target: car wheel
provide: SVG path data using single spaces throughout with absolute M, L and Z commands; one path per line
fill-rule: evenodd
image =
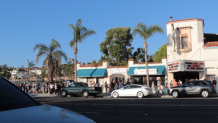
M 84 91 L 83 93 L 83 97 L 87 98 L 89 95 L 87 91 Z
M 173 91 L 172 96 L 175 98 L 177 98 L 179 95 L 178 91 Z
M 143 98 L 144 96 L 143 92 L 138 92 L 137 95 L 138 98 Z
M 208 97 L 209 96 L 209 92 L 207 90 L 203 90 L 201 93 L 201 96 L 204 97 Z
M 67 95 L 66 91 L 62 91 L 61 95 L 63 96 L 61 97 L 66 97 Z
M 118 98 L 119 96 L 117 92 L 114 92 L 112 96 L 114 97 L 112 98 Z

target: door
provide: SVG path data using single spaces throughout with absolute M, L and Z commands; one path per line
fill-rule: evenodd
M 75 89 L 75 94 L 79 94 L 81 89 L 80 84 L 81 83 L 75 83 L 75 87 L 74 91 Z
M 130 86 L 126 86 L 121 89 L 119 89 L 119 96 L 129 96 Z
M 194 82 L 194 85 L 192 89 L 192 94 L 200 94 L 201 85 L 202 81 L 198 81 Z M 202 83 L 202 85 L 203 85 L 203 84 Z
M 183 86 L 182 90 L 182 94 L 192 94 L 191 91 L 192 93 L 193 87 L 193 82 L 186 82 Z
M 130 89 L 129 90 L 129 95 L 132 96 L 136 96 L 138 92 L 139 88 L 138 90 L 139 86 L 135 85 L 131 85 Z
M 76 87 L 75 83 L 72 83 L 68 89 L 68 93 L 71 94 L 76 94 L 75 85 Z

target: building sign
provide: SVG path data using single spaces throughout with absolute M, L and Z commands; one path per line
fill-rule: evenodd
M 146 69 L 137 69 L 137 67 L 134 71 L 134 74 L 137 75 L 146 75 L 147 73 Z M 148 69 L 149 73 L 149 75 L 153 75 L 157 74 L 157 69 Z
M 175 62 L 168 64 L 168 68 L 169 72 L 178 71 L 180 70 L 180 62 L 178 61 L 176 62 Z
M 194 61 L 185 61 L 184 66 L 184 70 L 187 71 L 204 71 L 204 62 Z
M 127 73 L 127 70 L 124 68 L 119 68 L 117 69 L 111 69 L 111 74 L 118 73 Z

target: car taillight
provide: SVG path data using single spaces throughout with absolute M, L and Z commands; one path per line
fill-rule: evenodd
M 215 84 L 212 84 L 212 86 L 215 86 Z
M 143 89 L 148 90 L 149 90 L 151 89 L 145 88 Z
M 94 89 L 95 91 L 95 86 Z

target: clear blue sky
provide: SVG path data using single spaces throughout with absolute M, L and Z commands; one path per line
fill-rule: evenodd
M 76 24 L 78 19 L 82 19 L 82 24 L 89 29 L 92 29 L 96 31 L 97 35 L 89 37 L 82 43 L 78 45 L 78 62 L 90 62 L 93 60 L 99 60 L 101 55 L 99 43 L 105 40 L 107 30 L 111 28 L 120 27 L 128 27 L 134 28 L 138 22 L 143 22 L 148 25 L 157 24 L 163 28 L 165 33 L 164 35 L 160 34 L 156 34 L 152 37 L 148 39 L 148 54 L 154 54 L 157 49 L 167 42 L 166 27 L 165 23 L 169 21 L 169 17 L 173 15 L 173 20 L 193 18 L 199 18 L 204 19 L 205 24 L 204 31 L 206 33 L 218 33 L 218 18 L 217 14 L 218 10 L 218 0 L 0 0 L 0 65 L 6 64 L 11 67 L 20 67 L 23 65 L 27 68 L 27 59 L 35 62 L 37 51 L 33 52 L 34 46 L 38 43 L 42 43 L 49 45 L 52 39 L 58 40 L 62 47 L 62 49 L 70 58 L 74 58 L 73 51 L 68 44 L 73 38 L 73 32 L 68 26 L 69 23 Z M 139 47 L 143 48 L 143 39 L 137 35 L 133 41 L 133 47 L 137 48 Z M 44 59 L 44 57 L 42 57 L 36 66 L 41 66 Z

